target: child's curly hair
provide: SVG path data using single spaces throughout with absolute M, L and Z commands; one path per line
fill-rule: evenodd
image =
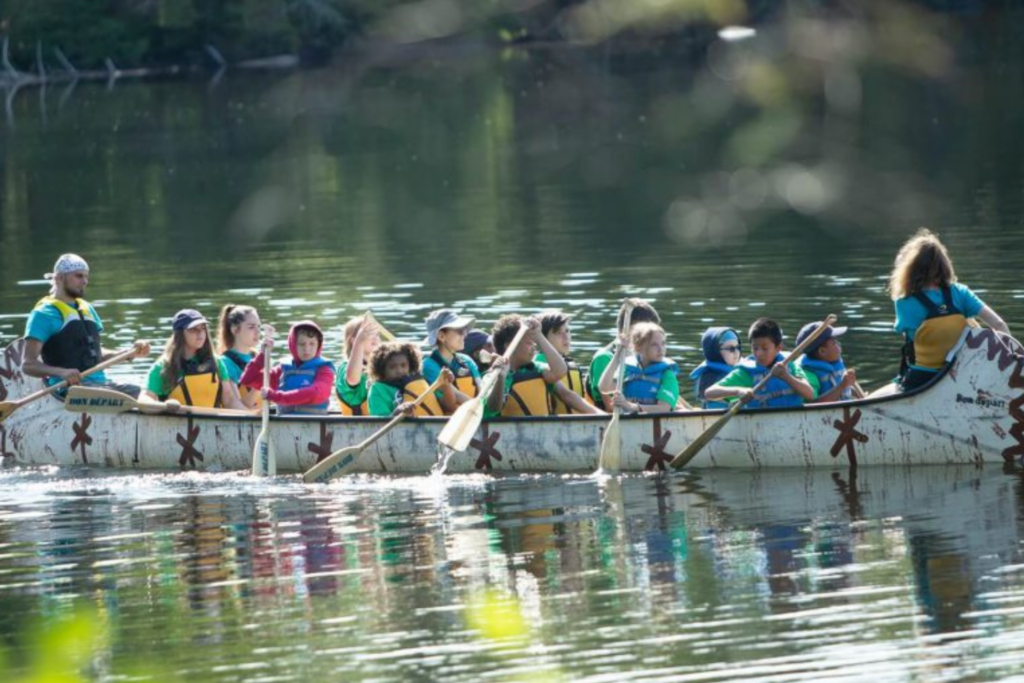
M 405 354 L 408 360 L 410 374 L 416 374 L 420 372 L 421 364 L 421 354 L 417 347 L 411 342 L 403 342 L 392 341 L 380 343 L 373 352 L 370 361 L 371 376 L 374 381 L 385 381 L 385 368 L 391 357 L 401 354 Z
M 518 314 L 509 314 L 500 317 L 493 326 L 491 334 L 493 344 L 498 354 L 504 354 L 508 346 L 511 342 L 518 332 L 524 318 Z

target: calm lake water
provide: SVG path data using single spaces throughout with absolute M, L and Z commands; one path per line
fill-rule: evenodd
M 80 252 L 93 266 L 89 295 L 107 322 L 107 345 L 167 337 L 170 315 L 188 305 L 213 316 L 224 302 L 252 303 L 279 328 L 309 316 L 328 329 L 328 353 L 338 356 L 343 322 L 369 308 L 397 335 L 419 339 L 427 311 L 452 304 L 489 326 L 500 314 L 560 307 L 572 311 L 578 358 L 609 341 L 621 297 L 646 296 L 662 312 L 672 354 L 686 370 L 697 363 L 700 333 L 711 323 L 744 328 L 760 314 L 779 318 L 791 341 L 800 325 L 833 312 L 850 328 L 843 349 L 865 385 L 879 386 L 894 374 L 898 347 L 884 282 L 899 244 L 920 225 L 938 230 L 951 249 L 959 274 L 1018 331 L 1024 318 L 1022 267 L 1024 78 L 1019 17 L 1009 12 L 988 22 L 921 24 L 910 49 L 849 22 L 795 21 L 746 41 L 651 58 L 553 48 L 492 53 L 456 49 L 368 58 L 314 72 L 249 75 L 230 72 L 222 79 L 24 89 L 9 99 L 0 138 L 0 344 L 21 336 L 27 313 L 47 289 L 40 278 L 62 251 Z M 77 611 L 95 642 L 78 661 L 95 680 L 594 681 L 1012 681 L 1024 665 L 1024 479 L 1017 468 L 704 473 L 599 480 L 579 476 L 351 478 L 326 487 L 232 475 L 10 469 L 0 472 L 0 673 L 43 670 L 72 629 L 62 619 Z M 137 363 L 112 374 L 140 381 L 148 366 Z

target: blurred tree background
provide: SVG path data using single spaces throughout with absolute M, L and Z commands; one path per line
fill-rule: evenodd
M 0 0 L 0 19 L 12 62 L 27 67 L 35 62 L 37 45 L 42 45 L 46 61 L 57 46 L 80 68 L 101 68 L 107 58 L 124 67 L 210 64 L 205 47 L 212 44 L 229 62 L 285 54 L 298 55 L 305 64 L 324 64 L 339 50 L 361 43 L 410 44 L 425 41 L 459 39 L 486 42 L 552 42 L 594 45 L 614 40 L 619 48 L 673 50 L 715 33 L 721 26 L 743 22 L 758 25 L 786 12 L 816 10 L 858 14 L 873 4 L 823 0 L 500 0 Z M 1013 4 L 1006 0 L 914 0 L 907 4 L 952 15 L 975 15 Z

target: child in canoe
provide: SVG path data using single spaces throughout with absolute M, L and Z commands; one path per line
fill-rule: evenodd
M 733 328 L 723 327 L 709 327 L 702 335 L 701 343 L 704 359 L 688 376 L 695 382 L 695 392 L 698 405 L 704 409 L 723 409 L 729 407 L 725 401 L 709 401 L 705 395 L 707 388 L 729 375 L 742 358 L 742 345 L 738 334 Z
M 592 401 L 598 406 L 603 406 L 607 411 L 612 409 L 611 399 L 602 396 L 599 386 L 600 380 L 605 370 L 613 360 L 618 339 L 596 352 L 589 367 L 588 388 Z M 630 298 L 624 301 L 618 312 L 616 326 L 620 339 L 629 340 L 629 329 L 624 329 L 627 308 L 632 306 L 632 311 L 629 321 L 630 327 L 642 322 L 652 322 L 660 325 L 661 321 L 657 311 L 645 300 L 638 298 Z
M 215 355 L 209 335 L 207 319 L 195 310 L 185 309 L 176 313 L 172 320 L 172 333 L 161 356 L 150 369 L 146 386 L 140 394 L 141 401 L 166 402 L 171 411 L 183 404 L 197 407 L 241 409 L 247 409 L 241 401 L 237 386 L 230 378 L 224 359 Z
M 577 363 L 570 357 L 572 340 L 570 325 L 572 316 L 559 310 L 549 310 L 539 314 L 542 335 L 562 357 L 567 367 L 567 374 L 553 388 L 551 398 L 553 414 L 600 414 L 604 412 L 593 405 L 583 381 L 581 371 Z M 535 357 L 535 362 L 547 365 L 547 357 L 541 352 Z
M 221 309 L 218 327 L 219 331 L 217 351 L 224 360 L 230 379 L 238 385 L 241 401 L 248 408 L 260 407 L 261 398 L 258 392 L 239 384 L 244 368 L 252 360 L 254 352 L 260 341 L 261 331 L 261 321 L 255 308 L 245 305 L 228 304 Z
M 370 357 L 381 341 L 378 326 L 371 316 L 362 315 L 350 319 L 346 324 L 343 331 L 345 359 L 339 365 L 335 385 L 335 390 L 342 414 L 352 416 L 369 415 L 368 399 L 370 383 L 368 369 Z
M 263 387 L 264 353 L 257 354 L 242 375 L 242 384 L 256 390 L 260 390 L 263 398 L 277 404 L 279 413 L 323 414 L 328 411 L 331 392 L 335 382 L 335 369 L 333 363 L 322 357 L 323 333 L 317 324 L 309 319 L 294 324 L 289 331 L 288 346 L 292 361 L 280 363 L 270 371 L 270 387 Z M 273 340 L 268 337 L 263 345 L 273 346 Z
M 846 367 L 842 357 L 842 349 L 838 338 L 847 331 L 847 327 L 828 327 L 812 344 L 805 349 L 805 354 L 797 360 L 797 364 L 804 372 L 808 381 L 814 390 L 817 397 L 811 402 L 818 403 L 849 400 L 865 396 L 858 386 L 855 371 Z M 817 330 L 821 323 L 812 322 L 803 326 L 797 336 L 795 344 L 800 345 Z
M 496 368 L 500 374 L 497 386 L 490 395 L 485 410 L 485 417 L 506 416 L 534 416 L 551 414 L 551 404 L 548 396 L 552 385 L 557 383 L 565 376 L 567 369 L 562 357 L 542 334 L 540 321 L 535 318 L 525 318 L 516 314 L 499 317 L 492 330 L 492 337 L 496 352 L 504 354 L 522 326 L 526 326 L 527 332 L 506 363 L 503 356 L 497 356 L 492 365 L 492 370 Z M 548 362 L 540 362 L 536 359 L 538 348 L 544 355 Z
M 622 340 L 612 362 L 608 365 L 599 381 L 599 387 L 603 395 L 612 397 L 612 403 L 625 413 L 656 412 L 669 412 L 675 409 L 679 397 L 678 368 L 676 362 L 666 356 L 666 334 L 659 324 L 648 322 L 642 322 L 632 326 L 629 341 Z M 625 363 L 622 388 L 615 387 L 615 380 L 620 363 Z
M 489 369 L 491 358 L 495 353 L 495 349 L 488 333 L 482 330 L 474 328 L 468 331 L 464 344 L 463 352 L 467 355 L 475 362 L 480 373 L 484 373 Z
M 741 399 L 748 401 L 750 408 L 802 406 L 805 402 L 814 400 L 815 394 L 804 373 L 795 363 L 787 361 L 782 351 L 782 329 L 774 320 L 761 318 L 752 323 L 748 335 L 753 355 L 744 360 L 730 374 L 706 390 L 705 395 L 708 400 Z M 771 378 L 756 396 L 752 391 L 754 386 L 770 373 Z
M 441 309 L 430 312 L 425 321 L 428 335 L 423 344 L 430 349 L 429 355 L 423 360 L 422 367 L 423 378 L 429 383 L 433 383 L 445 368 L 449 369 L 455 378 L 454 391 L 449 394 L 438 392 L 438 396 L 445 414 L 451 414 L 458 406 L 477 395 L 479 391 L 480 372 L 474 360 L 463 352 L 468 331 L 475 320 L 471 317 L 463 317 L 451 309 Z M 454 402 L 448 405 L 446 397 L 454 397 Z
M 392 341 L 382 343 L 374 350 L 370 363 L 372 382 L 369 393 L 369 414 L 375 416 L 388 416 L 412 410 L 411 403 L 429 389 L 429 384 L 420 373 L 422 361 L 420 351 L 412 343 Z M 442 401 L 453 404 L 455 400 L 453 386 L 455 379 L 450 369 L 442 368 L 438 373 L 442 380 L 442 399 L 431 393 L 410 413 L 419 416 L 439 416 L 444 414 L 441 405 Z

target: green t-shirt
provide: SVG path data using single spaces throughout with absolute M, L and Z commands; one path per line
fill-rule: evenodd
M 602 375 L 614 358 L 614 350 L 615 344 L 613 343 L 604 347 L 595 353 L 589 368 L 588 383 L 589 391 L 592 398 L 597 406 L 603 406 L 603 401 L 599 387 L 599 383 Z
M 163 400 L 170 394 L 174 387 L 164 388 L 161 375 L 164 365 L 162 360 L 157 360 L 150 369 L 147 378 L 146 389 Z M 221 357 L 217 356 L 218 376 L 221 381 L 233 381 L 230 375 L 224 359 Z M 186 365 L 196 362 L 194 357 L 186 361 Z M 178 379 L 180 380 L 184 375 L 180 375 Z
M 756 383 L 753 376 L 744 367 L 736 367 L 731 373 L 717 383 L 720 387 L 734 387 L 753 388 Z M 793 377 L 807 381 L 814 388 L 817 396 L 817 389 L 804 370 L 793 362 L 789 362 L 788 366 L 790 373 Z M 724 399 L 729 402 L 736 400 L 735 396 Z
M 368 408 L 370 416 L 390 416 L 401 402 L 399 390 L 392 386 L 381 381 L 377 381 L 372 384 L 369 389 L 369 403 Z
M 506 373 L 505 378 L 504 394 L 506 401 L 516 379 L 519 374 L 532 368 L 536 370 L 537 373 L 542 374 L 548 371 L 550 367 L 546 364 L 535 359 L 531 364 L 520 368 L 514 373 Z M 501 414 L 501 410 L 494 411 L 485 403 L 484 417 L 487 418 L 497 417 Z M 546 389 L 549 393 L 553 391 L 552 386 L 549 382 Z
M 336 375 L 335 389 L 338 399 L 350 406 L 360 406 L 367 400 L 370 391 L 368 387 L 369 383 L 369 379 L 367 374 L 364 369 L 358 385 L 354 386 L 347 385 L 346 376 L 348 361 L 344 359 L 339 365 Z
M 665 402 L 670 406 L 670 410 L 674 409 L 679 398 L 680 392 L 679 383 L 677 374 L 670 369 L 666 369 L 661 376 L 659 389 L 656 396 L 656 400 Z

